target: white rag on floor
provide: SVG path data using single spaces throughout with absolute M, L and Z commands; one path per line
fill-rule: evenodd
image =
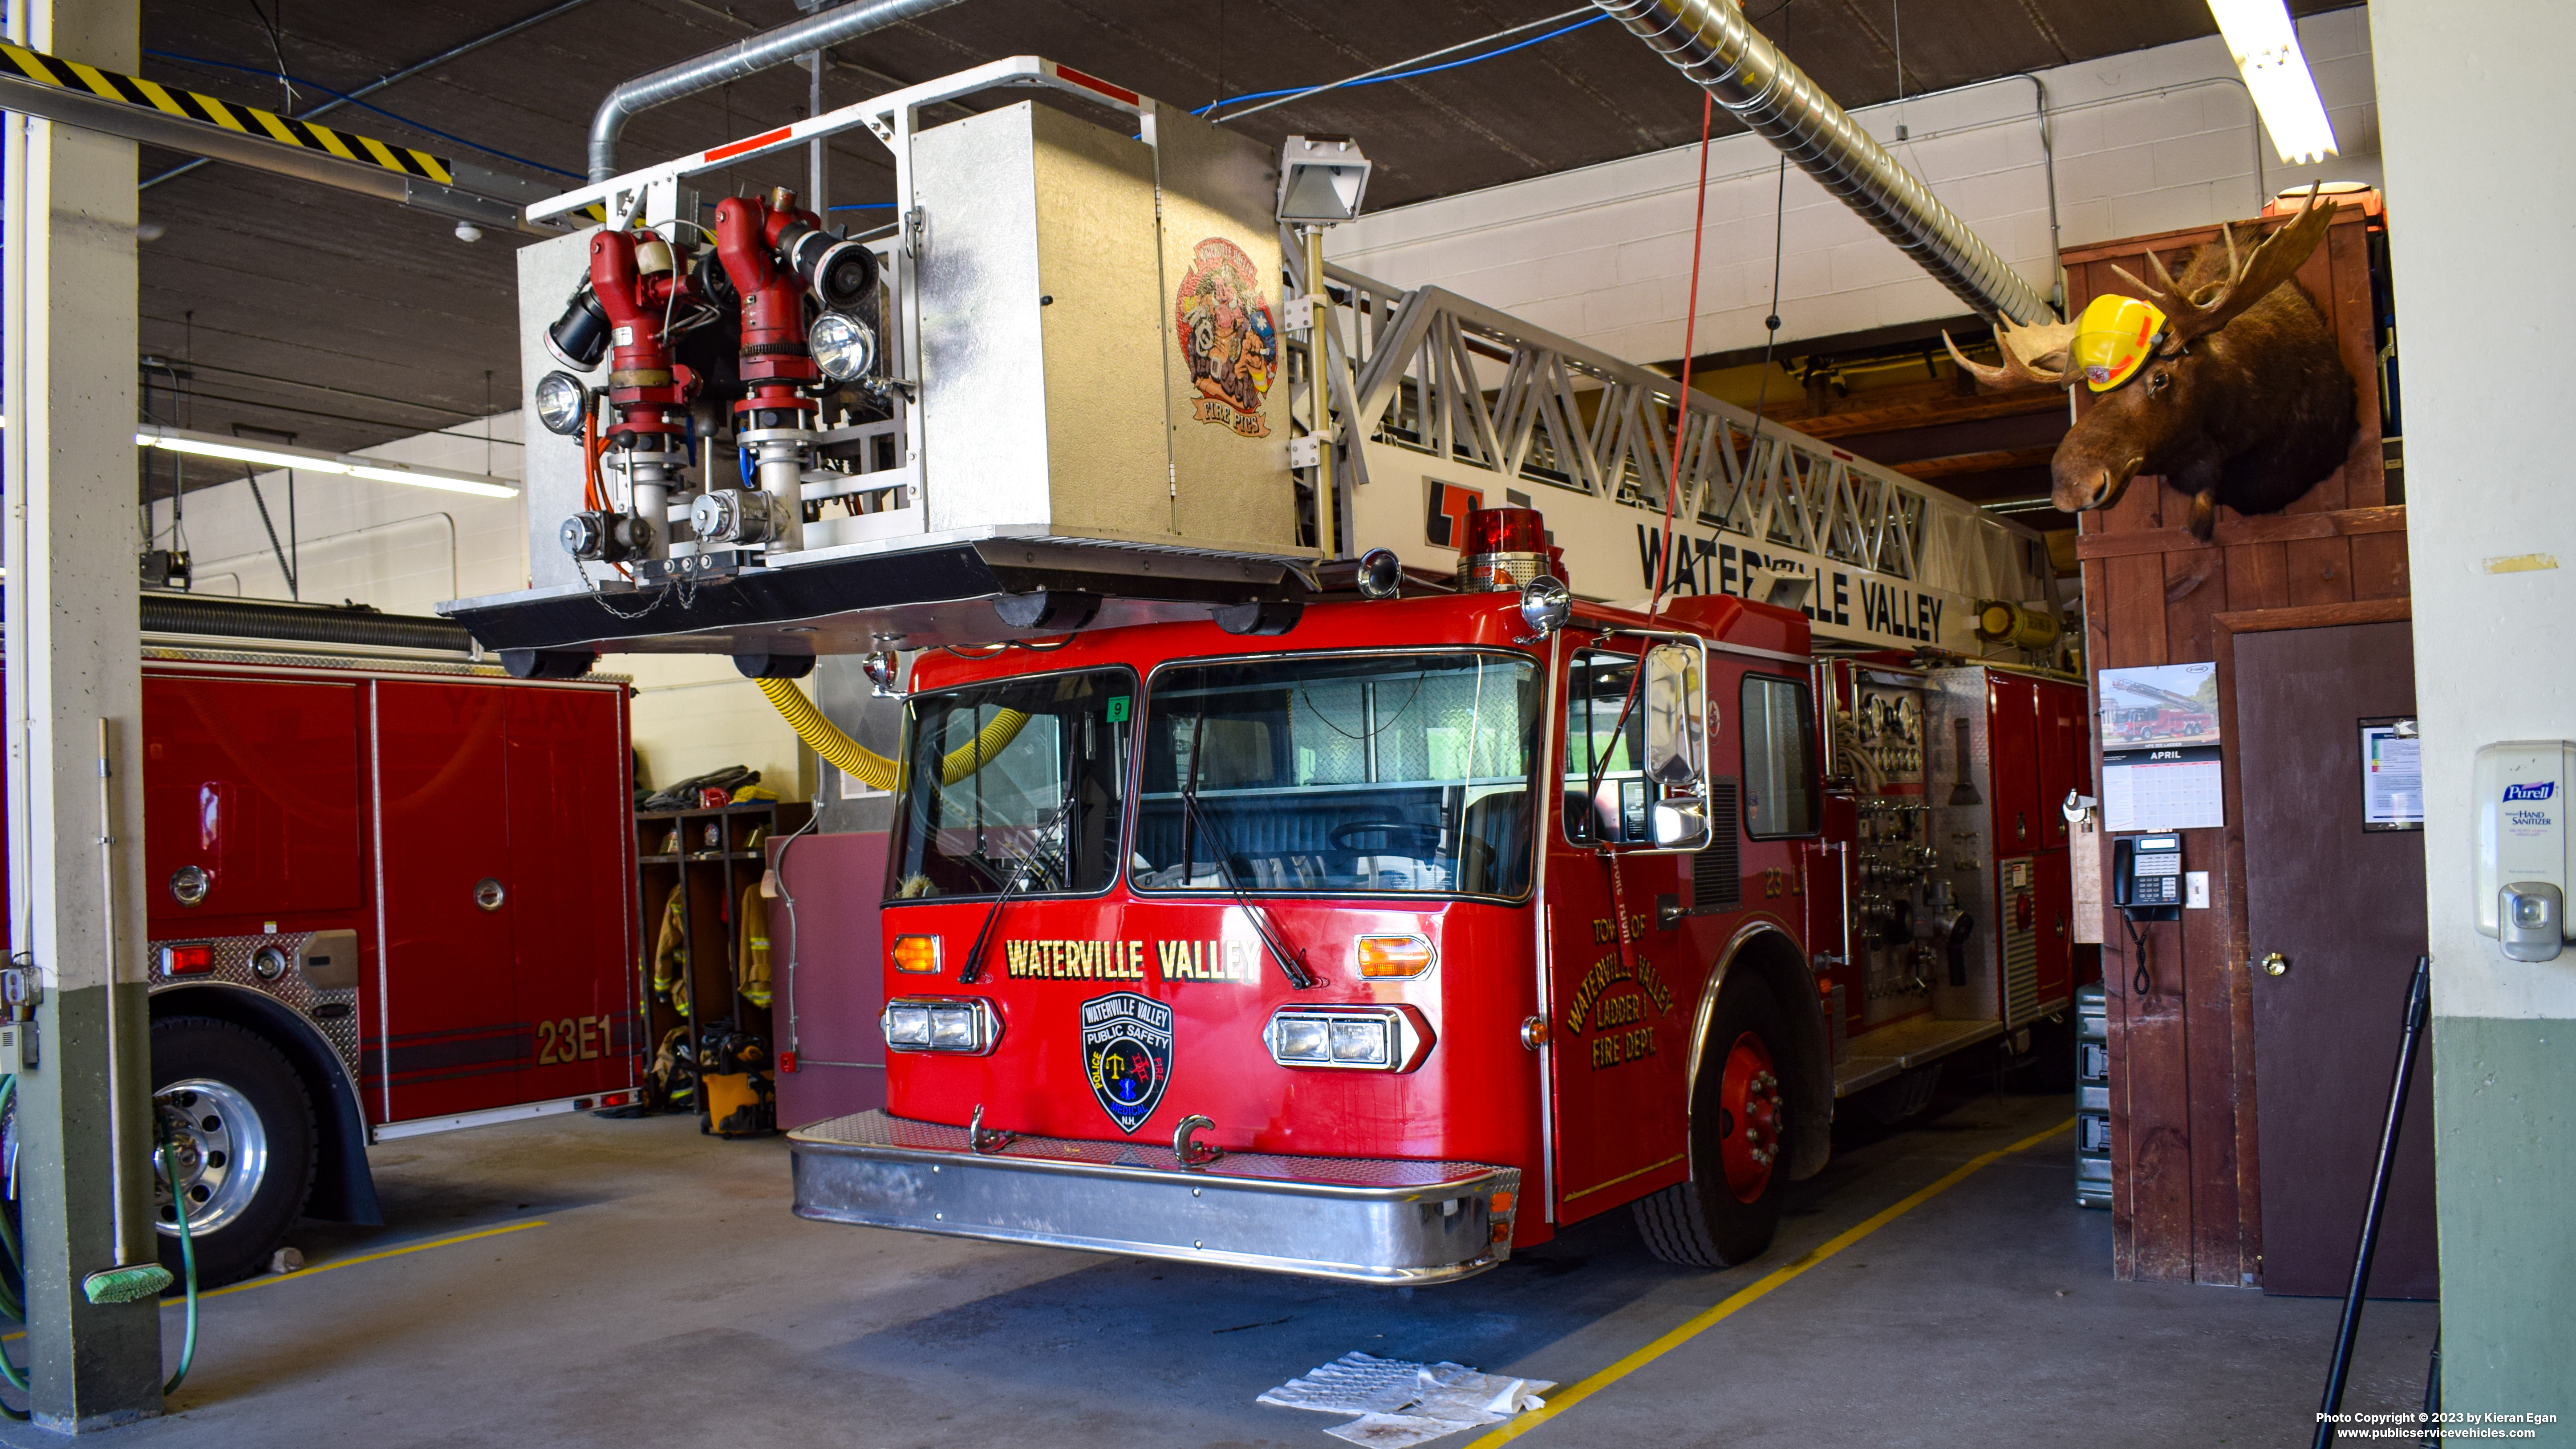
M 1555 1386 L 1553 1381 L 1487 1375 L 1452 1362 L 1429 1364 L 1384 1359 L 1356 1351 L 1258 1396 L 1257 1403 L 1361 1416 L 1326 1432 L 1351 1443 L 1399 1449 L 1544 1406 L 1539 1393 Z

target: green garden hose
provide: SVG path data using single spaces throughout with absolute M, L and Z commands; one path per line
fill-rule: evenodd
M 165 1136 L 155 1153 L 165 1182 L 171 1183 L 182 1259 L 182 1278 L 185 1296 L 185 1325 L 181 1360 L 177 1370 L 164 1386 L 165 1396 L 176 1391 L 192 1368 L 198 1328 L 198 1281 L 193 1252 L 193 1237 L 185 1211 L 185 1199 L 178 1194 L 177 1177 L 170 1156 L 170 1145 Z
M 198 1283 L 193 1251 L 193 1239 L 183 1207 L 177 1211 L 186 1312 L 181 1361 L 176 1373 L 165 1383 L 164 1394 L 176 1392 L 193 1365 L 198 1325 Z M 6 1252 L 0 1263 L 0 1313 L 23 1324 L 26 1320 L 23 1290 L 23 1253 L 16 1222 L 4 1205 L 0 1205 L 0 1252 Z M 27 1376 L 0 1351 L 0 1378 L 24 1394 L 30 1390 Z M 155 1150 L 155 1158 L 164 1180 L 173 1183 L 174 1204 L 180 1201 L 176 1195 L 176 1178 L 166 1139 Z M 5 1116 L 15 1096 L 15 1075 L 0 1075 L 0 1116 Z M 29 1422 L 30 1411 L 11 1408 L 0 1402 L 0 1415 L 13 1422 Z

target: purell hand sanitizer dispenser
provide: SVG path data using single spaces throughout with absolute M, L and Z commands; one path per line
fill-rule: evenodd
M 2570 875 L 2567 798 L 2570 782 L 2576 782 L 2576 743 L 2561 741 L 2523 741 L 2492 744 L 2478 751 L 2472 772 L 2476 810 L 2474 873 L 2480 933 L 2496 938 L 2508 959 L 2545 962 L 2557 957 L 2569 935 L 2566 899 Z

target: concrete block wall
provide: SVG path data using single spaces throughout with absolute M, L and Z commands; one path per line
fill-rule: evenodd
M 1438 285 L 1628 359 L 1652 362 L 1683 352 L 1699 147 L 1694 144 L 1365 216 L 1328 234 L 1331 259 L 1395 286 Z M 2379 138 L 2367 12 L 2357 7 L 2302 20 L 2301 37 L 2341 148 L 2321 166 L 2282 165 L 2216 36 L 2039 72 L 2048 96 L 2062 246 L 2252 216 L 2271 192 L 2319 178 L 2379 182 Z M 1742 133 L 1712 145 L 1695 351 L 1704 353 L 1762 346 L 1771 299 L 1775 215 L 1780 233 L 1780 339 L 1787 341 L 1961 314 L 1966 307 L 1793 166 L 1782 190 L 1776 150 Z M 1937 96 L 1864 108 L 1855 116 L 1944 202 L 2044 292 L 2054 283 L 2045 162 L 2031 81 L 2017 76 Z M 1669 104 L 1695 109 L 1698 93 L 1675 74 Z
M 440 601 L 525 589 L 529 578 L 524 500 L 487 498 L 308 472 L 295 480 L 300 597 L 311 602 L 355 601 L 392 613 L 429 615 Z M 764 783 L 793 799 L 811 795 L 813 765 L 800 743 L 758 691 L 721 656 L 611 655 L 599 667 L 634 678 L 633 739 L 649 783 L 662 784 L 736 763 L 762 771 Z M 248 481 L 234 481 L 187 492 L 183 523 L 201 593 L 284 599 L 289 592 Z M 364 455 L 515 480 L 521 477 L 520 413 L 490 418 L 488 443 L 481 422 L 364 449 Z M 259 473 L 258 485 L 281 544 L 288 534 L 286 475 L 282 470 Z M 182 461 L 192 481 L 218 470 L 240 475 L 241 466 L 192 457 Z M 152 505 L 152 526 L 162 547 L 171 539 L 167 500 Z M 153 455 L 150 479 L 166 488 L 170 454 Z

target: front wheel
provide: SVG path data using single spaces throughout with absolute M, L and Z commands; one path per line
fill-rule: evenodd
M 1691 1178 L 1632 1204 L 1632 1213 L 1648 1249 L 1663 1260 L 1690 1267 L 1723 1268 L 1747 1262 L 1766 1251 L 1776 1235 L 1787 1168 L 1788 1112 L 1776 1064 L 1788 1061 L 1788 1021 L 1768 987 L 1749 977 L 1728 983 L 1719 995 L 1694 1097 L 1690 1140 Z
M 170 1017 L 153 1023 L 152 1040 L 156 1149 L 167 1143 L 168 1172 L 156 1157 L 155 1213 L 160 1259 L 175 1275 L 183 1271 L 178 1216 L 184 1203 L 200 1285 L 215 1286 L 248 1276 L 265 1266 L 306 1204 L 314 1173 L 316 1134 L 310 1102 L 301 1080 L 272 1044 L 241 1026 L 207 1017 Z

